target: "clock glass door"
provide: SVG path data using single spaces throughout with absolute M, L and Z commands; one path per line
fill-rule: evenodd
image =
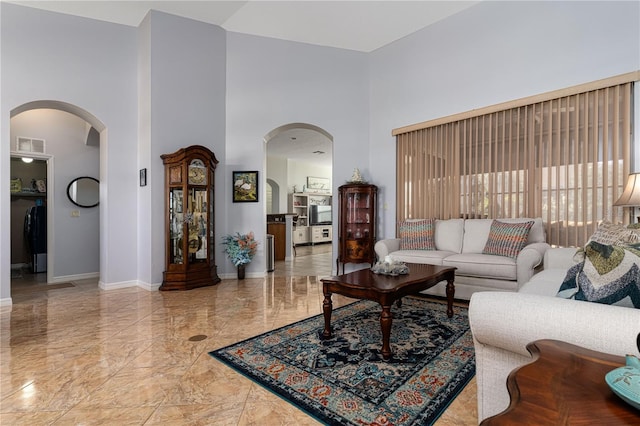
M 183 255 L 184 246 L 183 245 L 184 219 L 183 206 L 184 205 L 183 190 L 176 188 L 171 188 L 169 192 L 169 220 L 170 228 L 169 263 L 174 264 L 182 264 L 184 260 Z
M 207 262 L 207 193 L 206 188 L 196 188 L 190 187 L 188 196 L 189 210 L 188 216 L 185 220 L 187 223 L 188 237 L 188 251 L 190 258 L 190 263 Z

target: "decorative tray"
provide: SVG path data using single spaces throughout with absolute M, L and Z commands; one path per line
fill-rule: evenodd
M 383 261 L 385 262 L 376 262 L 374 266 L 371 269 L 372 272 L 376 274 L 395 276 L 407 274 L 409 273 L 409 269 L 404 262 L 389 262 Z

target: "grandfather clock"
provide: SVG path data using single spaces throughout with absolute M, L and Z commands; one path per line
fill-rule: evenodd
M 163 274 L 163 282 L 159 290 L 186 290 L 203 286 L 213 285 L 219 282 L 215 260 L 214 215 L 214 172 L 218 161 L 213 153 L 206 147 L 196 145 L 178 150 L 174 153 L 161 155 L 165 169 L 165 213 L 166 269 Z

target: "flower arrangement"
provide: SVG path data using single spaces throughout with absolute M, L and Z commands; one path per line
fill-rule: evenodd
M 227 235 L 222 237 L 223 243 L 226 246 L 225 251 L 230 260 L 232 261 L 235 266 L 244 265 L 249 264 L 256 253 L 258 243 L 254 237 L 254 233 L 250 232 L 246 234 L 241 234 L 238 232 L 234 235 Z

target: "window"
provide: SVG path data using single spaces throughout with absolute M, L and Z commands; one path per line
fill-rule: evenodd
M 603 218 L 622 223 L 628 219 L 622 208 L 611 206 L 620 194 L 630 170 L 632 130 L 631 121 L 633 81 L 637 72 L 607 80 L 421 124 L 393 131 L 397 141 L 397 218 L 481 218 L 542 217 L 546 227 L 548 243 L 557 246 L 582 246 Z

